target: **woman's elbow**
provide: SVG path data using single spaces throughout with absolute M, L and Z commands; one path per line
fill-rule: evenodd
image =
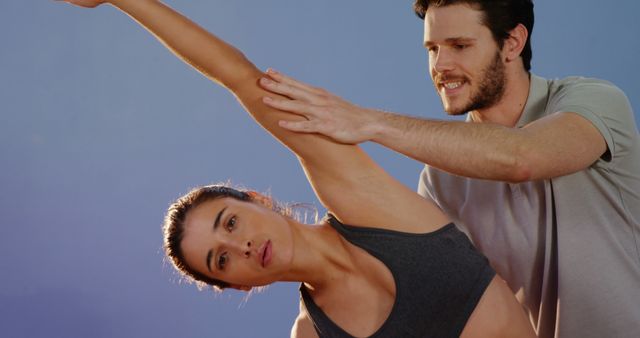
M 237 50 L 234 56 L 234 61 L 228 63 L 223 67 L 220 70 L 219 76 L 216 76 L 214 80 L 228 89 L 235 94 L 247 87 L 258 87 L 257 81 L 265 74 L 261 71 L 246 58 L 243 53 Z

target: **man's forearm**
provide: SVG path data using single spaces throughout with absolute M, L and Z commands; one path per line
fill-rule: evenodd
M 319 88 L 315 88 L 277 72 L 271 72 L 270 76 L 275 80 L 263 86 L 268 90 L 287 96 L 291 99 L 276 100 L 267 104 L 277 109 L 305 116 L 306 121 L 280 121 L 280 126 L 289 130 L 300 133 L 317 133 L 325 135 L 341 143 L 355 144 L 367 141 L 373 141 L 422 162 L 455 174 L 478 178 L 509 181 L 520 181 L 530 179 L 531 174 L 523 164 L 532 162 L 525 160 L 526 139 L 518 129 L 511 129 L 497 125 L 427 120 L 415 118 L 359 107 Z
M 378 111 L 375 126 L 371 128 L 375 131 L 371 140 L 421 162 L 457 175 L 475 178 L 516 182 L 527 180 L 531 178 L 531 172 L 526 163 L 527 147 L 527 141 L 518 129 L 509 128 L 498 125 L 485 123 L 470 123 L 455 121 L 442 121 L 422 119 Z

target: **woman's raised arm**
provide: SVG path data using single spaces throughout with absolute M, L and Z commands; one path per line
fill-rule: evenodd
M 148 30 L 169 49 L 179 57 L 209 78 L 232 91 L 254 119 L 296 154 L 321 202 L 344 223 L 397 228 L 405 231 L 404 224 L 421 224 L 428 226 L 415 231 L 430 231 L 429 220 L 433 220 L 434 227 L 440 226 L 446 220 L 439 210 L 391 177 L 357 146 L 339 144 L 317 134 L 295 134 L 278 126 L 278 120 L 292 120 L 291 114 L 268 107 L 262 101 L 265 96 L 274 97 L 278 95 L 266 91 L 258 85 L 258 80 L 268 76 L 255 67 L 239 50 L 205 30 L 159 1 L 155 0 L 65 0 L 70 3 L 86 7 L 94 7 L 103 3 L 109 3 L 126 13 Z

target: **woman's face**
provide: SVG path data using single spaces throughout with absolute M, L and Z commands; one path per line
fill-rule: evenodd
M 256 203 L 237 200 L 227 197 L 204 202 L 188 212 L 185 220 L 184 235 L 181 245 L 186 264 L 204 275 L 226 282 L 237 288 L 266 285 L 282 279 L 284 273 L 288 271 L 293 255 L 293 237 L 291 225 L 285 217 Z

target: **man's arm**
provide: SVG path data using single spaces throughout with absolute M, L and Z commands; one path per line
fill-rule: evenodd
M 576 172 L 593 164 L 607 149 L 606 142 L 596 127 L 584 117 L 570 112 L 559 112 L 533 122 L 522 128 L 511 128 L 489 123 L 470 123 L 455 121 L 439 121 L 422 119 L 358 107 L 321 89 L 304 84 L 271 70 L 270 75 L 275 81 L 262 84 L 268 90 L 285 95 L 292 99 L 273 101 L 269 103 L 273 107 L 307 117 L 307 121 L 298 122 L 281 121 L 279 126 L 297 132 L 323 134 L 343 143 L 358 143 L 366 141 L 373 141 L 422 162 L 454 174 L 468 177 L 513 182 L 552 178 Z
M 438 121 L 417 119 L 390 114 L 383 115 L 383 120 L 379 124 L 379 132 L 375 134 L 372 140 L 424 163 L 457 175 L 475 178 L 513 182 L 519 182 L 557 177 L 579 171 L 593 164 L 607 149 L 604 139 L 595 126 L 582 116 L 569 112 L 560 112 L 533 122 L 522 128 L 512 128 L 490 123 L 469 123 L 457 121 Z

